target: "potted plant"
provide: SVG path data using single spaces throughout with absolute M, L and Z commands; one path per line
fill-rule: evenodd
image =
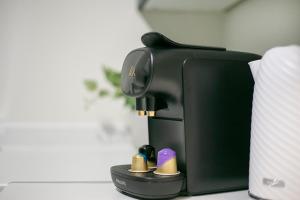
M 84 80 L 84 85 L 87 91 L 91 93 L 96 93 L 97 98 L 89 99 L 85 99 L 85 109 L 89 109 L 99 100 L 103 98 L 110 98 L 116 101 L 124 101 L 124 108 L 129 110 L 128 115 L 124 120 L 128 126 L 128 131 L 132 139 L 134 145 L 137 146 L 147 143 L 147 122 L 146 118 L 142 118 L 137 116 L 135 112 L 135 99 L 124 95 L 121 90 L 121 73 L 115 70 L 108 66 L 104 65 L 102 67 L 102 71 L 105 77 L 108 82 L 112 87 L 112 89 L 108 89 L 106 88 L 100 87 L 98 81 L 94 79 L 88 79 Z

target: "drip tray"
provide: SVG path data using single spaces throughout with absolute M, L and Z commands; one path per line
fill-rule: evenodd
M 119 191 L 133 197 L 147 199 L 163 199 L 172 198 L 178 196 L 183 188 L 184 182 L 184 174 L 180 173 L 180 174 L 172 176 L 163 176 L 154 174 L 152 171 L 145 173 L 132 173 L 128 171 L 130 169 L 130 165 L 119 165 L 111 167 L 111 175 L 113 182 Z

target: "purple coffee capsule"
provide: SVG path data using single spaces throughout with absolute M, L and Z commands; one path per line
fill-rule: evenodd
M 177 169 L 176 152 L 170 148 L 164 148 L 159 151 L 157 157 L 157 168 L 154 172 L 155 174 L 162 175 L 176 175 L 180 173 Z

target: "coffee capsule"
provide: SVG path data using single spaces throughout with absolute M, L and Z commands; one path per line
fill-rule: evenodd
M 149 169 L 156 169 L 156 163 L 152 161 L 147 160 L 147 165 Z
M 176 152 L 169 148 L 164 148 L 158 152 L 157 161 L 157 168 L 154 172 L 155 174 L 162 175 L 176 175 L 180 173 L 177 169 Z
M 148 169 L 146 160 L 143 155 L 139 154 L 137 154 L 133 156 L 132 159 L 131 169 L 130 169 L 127 171 L 134 172 L 149 172 L 150 170 Z
M 150 145 L 144 145 L 139 148 L 139 154 L 140 154 L 144 155 L 147 162 L 148 168 L 152 169 L 156 168 L 156 164 L 155 151 L 154 147 Z

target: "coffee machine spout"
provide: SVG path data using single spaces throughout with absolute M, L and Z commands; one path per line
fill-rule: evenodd
M 138 115 L 141 116 L 145 116 L 146 114 L 146 101 L 145 97 L 140 97 L 142 98 L 136 98 L 136 110 L 138 111 Z
M 154 97 L 138 97 L 140 98 L 136 98 L 136 110 L 138 111 L 138 115 L 140 116 L 144 116 L 153 117 L 155 116 L 155 112 L 157 108 L 156 107 L 156 101 Z

